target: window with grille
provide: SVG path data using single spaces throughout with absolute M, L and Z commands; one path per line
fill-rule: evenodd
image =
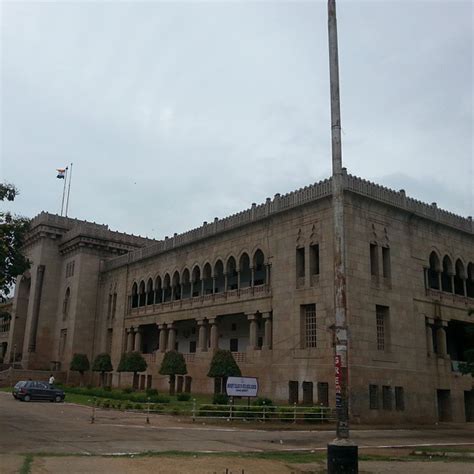
M 378 409 L 379 407 L 378 394 L 378 386 L 376 385 L 369 385 L 369 405 L 370 409 Z
M 390 386 L 383 386 L 382 389 L 382 405 L 384 410 L 392 410 L 392 390 Z
M 388 346 L 388 327 L 389 307 L 376 305 L 376 328 L 377 346 L 377 350 L 382 351 L 387 350 Z
M 304 324 L 304 348 L 313 348 L 317 347 L 317 337 L 316 314 L 316 304 L 309 304 L 302 307 L 303 318 Z
M 403 411 L 405 408 L 404 395 L 404 391 L 403 387 L 395 387 L 395 409 L 399 411 Z

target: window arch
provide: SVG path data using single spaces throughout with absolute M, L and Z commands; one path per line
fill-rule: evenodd
M 442 268 L 441 278 L 441 282 L 442 290 L 446 292 L 452 292 L 453 288 L 452 286 L 452 282 L 453 268 L 451 260 L 448 255 L 445 255 L 443 259 Z
M 70 299 L 70 288 L 68 287 L 65 293 L 64 299 L 63 302 L 63 312 L 62 317 L 63 315 L 63 320 L 66 320 L 68 316 Z
M 141 306 L 145 306 L 146 300 L 145 282 L 142 280 L 139 285 L 139 291 L 138 304 L 141 308 Z
M 147 283 L 146 292 L 146 304 L 149 305 L 153 304 L 154 302 L 154 295 L 153 282 L 152 278 L 149 278 Z
M 167 302 L 171 301 L 171 282 L 170 275 L 166 272 L 163 282 L 163 302 Z
M 181 293 L 180 276 L 179 272 L 176 270 L 173 275 L 172 282 L 172 292 L 173 300 L 180 300 L 181 298 Z
M 192 297 L 191 296 L 191 282 L 190 273 L 188 268 L 185 268 L 182 274 L 182 280 L 181 284 L 182 292 L 182 297 L 183 299 Z
M 238 289 L 238 274 L 237 270 L 236 261 L 234 257 L 230 256 L 227 261 L 226 269 L 228 290 L 234 290 Z
M 138 307 L 138 286 L 136 282 L 135 281 L 132 287 L 132 308 L 134 308 Z
M 192 297 L 196 297 L 201 295 L 201 274 L 200 269 L 198 265 L 195 265 L 192 272 Z
M 251 278 L 252 277 L 250 267 L 250 259 L 247 253 L 244 252 L 241 256 L 239 261 L 240 279 L 240 288 L 250 287 L 252 283 Z
M 162 303 L 163 299 L 162 287 L 162 283 L 161 276 L 158 275 L 155 280 L 155 303 Z
M 215 289 L 215 293 L 223 292 L 225 291 L 225 287 L 224 266 L 222 260 L 218 259 L 214 266 Z
M 265 262 L 264 253 L 258 248 L 255 253 L 253 258 L 254 276 L 254 285 L 261 285 L 266 284 L 266 275 Z
M 464 281 L 466 278 L 465 270 L 464 265 L 461 259 L 457 259 L 455 265 L 454 286 L 454 290 L 455 294 L 461 295 L 465 295 L 465 288 Z
M 212 268 L 210 264 L 211 263 L 206 263 L 203 268 L 203 277 L 202 275 L 203 282 L 203 291 L 205 295 L 208 294 L 212 294 L 213 292 L 213 287 Z
M 428 286 L 433 289 L 440 290 L 440 279 L 439 274 L 441 269 L 439 260 L 438 255 L 433 250 L 430 255 L 429 261 L 428 276 Z

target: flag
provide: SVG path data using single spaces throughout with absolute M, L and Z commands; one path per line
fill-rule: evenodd
M 65 169 L 57 169 L 57 178 L 60 179 L 65 179 L 65 173 L 67 168 Z

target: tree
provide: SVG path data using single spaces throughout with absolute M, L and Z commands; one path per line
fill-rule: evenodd
M 98 354 L 94 360 L 92 367 L 92 371 L 100 372 L 101 386 L 104 387 L 105 383 L 105 373 L 113 371 L 113 367 L 111 361 L 110 355 L 107 353 Z
M 147 368 L 147 363 L 143 357 L 139 352 L 130 352 L 122 354 L 117 371 L 120 372 L 133 372 L 133 388 L 137 388 L 137 373 L 145 371 Z
M 71 361 L 70 366 L 70 370 L 79 372 L 81 376 L 80 383 L 81 387 L 83 384 L 83 380 L 84 372 L 88 371 L 90 367 L 90 363 L 86 354 L 75 353 Z
M 30 265 L 26 257 L 22 254 L 21 249 L 23 245 L 26 233 L 29 227 L 29 219 L 20 216 L 14 215 L 8 212 L 0 212 L 0 302 L 6 300 L 18 275 L 22 274 L 28 269 Z M 19 193 L 13 185 L 5 183 L 0 183 L 0 201 L 8 200 L 12 202 Z
M 225 388 L 228 377 L 237 377 L 241 376 L 241 371 L 231 352 L 227 350 L 217 350 L 212 359 L 207 376 L 215 378 L 215 393 L 225 393 Z M 217 379 L 220 379 L 220 385 L 219 390 L 217 387 Z
M 165 353 L 159 372 L 162 375 L 169 375 L 169 394 L 174 396 L 175 388 L 175 381 L 176 375 L 185 375 L 187 371 L 186 363 L 182 354 L 176 351 L 172 350 Z

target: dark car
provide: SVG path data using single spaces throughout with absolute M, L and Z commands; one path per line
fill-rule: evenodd
M 12 393 L 14 398 L 27 402 L 31 400 L 48 400 L 54 402 L 63 402 L 65 397 L 65 392 L 53 386 L 46 382 L 38 381 L 19 381 L 13 389 Z

